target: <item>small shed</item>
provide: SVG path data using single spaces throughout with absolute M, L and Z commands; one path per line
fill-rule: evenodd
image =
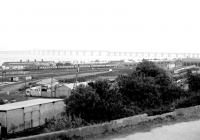
M 25 79 L 27 81 L 32 80 L 32 76 L 26 76 Z
M 62 84 L 55 86 L 55 97 L 62 98 L 63 97 L 67 97 L 68 98 L 71 94 L 71 88 L 70 88 L 67 86 L 63 84 Z
M 26 89 L 26 95 L 29 96 L 41 96 L 41 86 L 35 86 L 37 87 L 32 87 L 28 89 Z
M 58 116 L 56 115 L 60 115 L 64 110 L 64 107 L 65 105 L 62 99 L 32 99 L 34 100 L 30 100 L 12 103 L 8 104 L 0 105 L 0 123 L 3 125 L 1 126 L 6 128 L 8 134 L 10 134 L 26 130 L 31 128 L 38 127 L 44 125 L 46 120 Z
M 72 89 L 64 84 L 58 84 L 53 87 L 46 86 L 42 85 L 43 86 L 38 86 L 32 87 L 28 89 L 26 89 L 26 95 L 29 96 L 47 97 L 48 98 L 62 98 L 69 97 L 71 95 L 71 91 Z
M 11 77 L 10 80 L 12 82 L 18 82 L 19 81 L 19 77 Z

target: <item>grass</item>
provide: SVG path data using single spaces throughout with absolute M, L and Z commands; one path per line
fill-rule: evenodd
M 20 101 L 24 101 L 28 99 L 29 98 L 24 95 L 25 94 L 17 93 L 12 93 L 8 94 L 4 93 L 2 94 L 0 94 L 0 98 L 4 100 L 4 101 L 7 100 L 9 102 L 11 102 L 16 101 L 14 102 Z

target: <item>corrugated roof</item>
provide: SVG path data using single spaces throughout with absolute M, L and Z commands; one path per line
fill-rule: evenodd
M 4 111 L 11 110 L 15 109 L 28 107 L 31 106 L 43 104 L 48 103 L 55 102 L 63 100 L 64 99 L 34 99 L 30 100 L 24 101 L 12 103 L 1 105 L 0 106 L 0 111 Z

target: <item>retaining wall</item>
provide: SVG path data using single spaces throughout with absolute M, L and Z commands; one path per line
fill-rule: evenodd
M 175 118 L 179 118 L 180 116 L 185 118 L 196 117 L 200 118 L 200 106 L 195 106 L 193 107 L 184 108 L 180 109 L 176 109 L 175 111 L 159 115 L 152 116 L 148 116 L 147 114 L 138 115 L 130 117 L 124 118 L 101 124 L 94 125 L 83 127 L 78 128 L 74 129 L 65 130 L 49 133 L 42 134 L 38 135 L 21 138 L 17 138 L 16 140 L 54 140 L 58 138 L 65 137 L 69 138 L 76 137 L 85 137 L 98 135 L 117 130 L 131 126 L 133 126 L 137 127 L 137 125 L 141 123 L 152 122 L 156 120 L 160 120 L 162 121 L 169 120 Z

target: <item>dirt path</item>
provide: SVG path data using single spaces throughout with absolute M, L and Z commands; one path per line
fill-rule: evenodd
M 96 140 L 199 140 L 200 138 L 200 120 L 197 121 L 185 122 L 183 122 L 171 125 L 163 125 L 165 126 L 155 128 L 147 132 L 141 132 L 123 135 L 114 136 L 110 136 L 105 138 L 100 138 Z

